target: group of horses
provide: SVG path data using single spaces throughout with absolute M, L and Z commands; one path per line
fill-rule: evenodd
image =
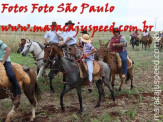
M 25 94 L 29 100 L 33 107 L 32 110 L 32 115 L 31 120 L 33 121 L 35 117 L 35 110 L 36 100 L 39 100 L 40 96 L 40 91 L 38 87 L 37 82 L 39 81 L 39 77 L 45 74 L 45 69 L 50 67 L 50 71 L 48 75 L 50 82 L 50 87 L 53 92 L 54 92 L 54 87 L 53 89 L 52 81 L 54 78 L 58 73 L 58 72 L 62 72 L 64 84 L 63 85 L 63 89 L 60 95 L 60 101 L 61 109 L 64 110 L 65 108 L 63 102 L 63 96 L 71 90 L 76 89 L 78 95 L 78 99 L 80 104 L 80 108 L 78 113 L 81 113 L 83 110 L 81 88 L 85 83 L 88 80 L 86 79 L 81 78 L 80 73 L 79 66 L 83 61 L 81 57 L 82 53 L 82 48 L 79 46 L 77 46 L 77 51 L 76 58 L 71 58 L 75 54 L 71 54 L 68 50 L 69 47 L 62 47 L 57 44 L 53 44 L 43 45 L 38 42 L 30 40 L 31 39 L 21 39 L 17 52 L 22 54 L 22 56 L 26 56 L 28 53 L 32 53 L 37 65 L 37 77 L 35 74 L 33 70 L 29 68 L 27 72 L 31 78 L 31 82 L 29 86 L 24 86 L 23 89 Z M 102 44 L 102 42 L 100 42 L 100 47 L 96 53 L 95 56 L 95 60 L 97 60 L 99 64 L 103 66 L 105 77 L 103 80 L 101 77 L 96 77 L 93 82 L 96 83 L 96 86 L 98 90 L 99 96 L 97 103 L 95 106 L 95 108 L 100 106 L 101 98 L 105 95 L 104 86 L 104 85 L 108 87 L 109 91 L 111 92 L 111 96 L 114 103 L 116 104 L 114 93 L 114 87 L 115 77 L 118 73 L 121 80 L 121 83 L 118 91 L 122 90 L 123 85 L 125 81 L 131 80 L 131 85 L 130 89 L 134 88 L 133 87 L 133 66 L 129 67 L 128 68 L 128 73 L 126 79 L 122 78 L 122 69 L 119 69 L 117 62 L 117 58 L 116 55 L 111 53 L 109 48 L 108 47 L 109 42 L 105 43 L 107 44 Z M 11 118 L 17 107 L 13 106 L 13 108 L 8 115 L 6 120 L 11 120 Z M 5 96 L 0 99 L 5 98 L 8 96 L 2 88 L 2 94 L 3 92 Z
M 130 35 L 130 45 L 131 43 L 133 50 L 135 46 L 139 46 L 139 44 L 142 44 L 142 49 L 144 45 L 145 51 L 148 45 L 149 49 L 151 44 L 152 44 L 152 40 L 153 40 L 151 35 L 149 33 L 148 37 L 142 36 L 141 39 L 133 37 L 133 35 Z

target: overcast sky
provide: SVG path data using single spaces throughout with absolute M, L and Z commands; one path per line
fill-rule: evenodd
M 116 26 L 121 25 L 137 25 L 138 27 L 142 27 L 142 23 L 145 19 L 149 25 L 155 25 L 155 21 L 157 17 L 157 24 L 156 29 L 159 30 L 163 30 L 163 0 L 1 0 L 0 3 L 0 11 L 2 11 L 2 3 L 9 3 L 9 5 L 14 5 L 17 3 L 20 7 L 21 5 L 23 6 L 27 5 L 29 10 L 25 13 L 8 13 L 7 10 L 3 13 L 0 13 L 0 25 L 4 25 L 11 24 L 15 25 L 19 24 L 24 25 L 28 24 L 35 25 L 44 25 L 51 24 L 52 21 L 56 21 L 59 24 L 63 25 L 66 21 L 71 20 L 78 25 L 77 22 L 80 22 L 80 25 L 110 25 L 113 23 L 111 22 L 116 22 Z M 105 13 L 89 13 L 89 8 L 85 9 L 84 13 L 80 15 L 81 9 L 81 7 L 80 7 L 82 3 L 89 3 L 87 4 L 98 6 L 98 5 L 105 6 L 106 3 L 109 3 L 110 7 L 112 5 L 116 7 L 112 13 L 109 12 Z M 47 3 L 50 7 L 50 5 L 55 7 L 54 8 L 53 12 L 49 13 L 45 13 L 41 12 L 42 13 L 34 12 L 36 13 L 31 13 L 32 7 L 31 3 L 37 3 L 40 5 L 44 5 Z M 57 6 L 61 4 L 62 3 L 70 3 L 79 7 L 75 13 L 68 13 L 60 12 L 62 13 L 57 13 Z M 152 29 L 155 30 L 155 28 Z

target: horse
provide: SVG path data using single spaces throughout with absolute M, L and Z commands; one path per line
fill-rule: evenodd
M 60 101 L 61 109 L 64 111 L 65 108 L 63 102 L 63 96 L 71 90 L 74 89 L 78 90 L 77 91 L 78 97 L 80 105 L 80 109 L 78 113 L 81 113 L 83 110 L 82 102 L 81 89 L 82 84 L 83 86 L 84 80 L 80 77 L 80 73 L 79 68 L 77 62 L 72 59 L 68 58 L 69 57 L 65 57 L 57 56 L 59 57 L 55 59 L 55 62 L 51 70 L 50 71 L 49 76 L 52 77 L 56 76 L 59 71 L 60 71 L 64 74 L 66 74 L 65 80 L 66 82 L 62 91 L 60 95 Z M 114 93 L 113 89 L 109 81 L 110 75 L 110 69 L 106 63 L 102 62 L 100 62 L 103 66 L 104 67 L 105 77 L 103 82 L 100 78 L 95 81 L 99 94 L 99 96 L 97 104 L 96 103 L 95 108 L 99 107 L 100 105 L 102 94 L 103 96 L 102 82 L 106 83 L 105 84 L 109 89 L 111 93 L 112 99 L 115 103 Z
M 69 52 L 62 47 L 61 47 L 57 44 L 47 44 L 44 49 L 44 57 L 43 59 L 44 63 L 52 62 L 49 64 L 53 64 L 54 63 L 54 59 L 56 55 L 58 55 L 62 57 L 66 56 L 68 57 L 72 57 L 70 56 L 69 56 Z M 54 77 L 55 76 L 50 76 L 48 75 L 50 83 L 50 88 L 52 92 L 54 92 L 54 88 L 52 84 L 52 80 Z M 95 54 L 95 60 L 98 60 L 99 52 L 98 50 L 97 52 Z M 83 48 L 78 46 L 77 48 L 81 51 L 83 51 Z M 81 56 L 80 51 L 76 57 L 79 58 Z M 65 81 L 65 77 L 66 77 L 64 73 L 63 80 L 64 81 Z M 99 50 L 97 48 L 95 49 Z
M 139 40 L 134 38 L 133 35 L 130 35 L 130 45 L 131 43 L 134 50 L 134 46 L 139 46 Z
M 24 93 L 28 99 L 30 103 L 32 106 L 32 115 L 30 119 L 30 121 L 34 121 L 35 117 L 35 108 L 37 101 L 39 101 L 41 97 L 41 93 L 36 81 L 36 76 L 35 72 L 31 69 L 27 69 L 29 70 L 26 70 L 26 73 L 29 75 L 30 79 L 30 84 L 28 85 L 24 84 L 22 85 L 22 89 L 24 92 Z M 9 95 L 12 94 L 12 88 L 10 87 L 7 89 L 1 87 L 0 90 L 1 96 L 0 94 L 0 99 L 4 99 L 12 96 Z M 10 122 L 15 113 L 17 108 L 19 107 L 14 105 L 13 105 L 12 109 L 8 114 L 6 120 L 6 122 Z
M 17 53 L 21 53 L 24 48 L 24 46 L 26 43 L 26 39 L 23 39 L 23 37 L 19 43 L 19 46 L 17 50 Z
M 148 37 L 144 36 L 143 35 L 140 41 L 142 44 L 142 49 L 144 44 L 145 47 L 145 51 L 147 47 L 147 45 L 150 49 L 150 44 L 151 44 L 153 39 L 152 38 L 150 34 L 149 33 Z
M 42 45 L 37 42 L 33 41 L 32 41 L 28 39 L 26 39 L 26 42 L 22 51 L 21 52 L 22 56 L 25 56 L 29 53 L 33 53 L 34 57 L 34 58 L 37 62 L 37 69 L 40 69 L 36 71 L 38 71 L 38 72 L 36 80 L 38 81 L 39 77 L 44 73 L 45 73 L 45 69 L 46 65 L 43 61 L 44 53 L 43 46 L 40 46 Z
M 100 61 L 104 61 L 105 63 L 109 64 L 109 66 L 111 70 L 111 81 L 112 79 L 111 83 L 113 88 L 114 88 L 115 75 L 118 74 L 119 74 L 120 80 L 121 78 L 121 83 L 119 89 L 120 92 L 122 89 L 123 84 L 125 79 L 122 78 L 122 73 L 120 69 L 118 69 L 117 62 L 117 60 L 116 55 L 111 53 L 109 48 L 107 48 L 107 47 L 109 43 L 108 44 L 109 40 L 106 44 L 100 45 L 100 49 L 98 50 L 100 50 L 100 54 L 99 59 Z M 130 89 L 134 88 L 133 87 L 133 66 L 132 66 L 128 68 L 128 74 L 127 72 L 126 83 L 129 79 L 131 80 L 131 84 Z

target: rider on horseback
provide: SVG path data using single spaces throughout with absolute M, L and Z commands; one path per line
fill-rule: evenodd
M 12 68 L 10 57 L 9 55 L 10 55 L 11 50 L 4 42 L 0 40 L 0 61 L 4 66 L 7 74 L 11 83 L 12 83 L 13 87 L 13 97 L 15 97 L 11 99 L 13 99 L 13 104 L 16 105 L 20 104 L 21 92 L 21 90 L 17 80 L 14 72 Z
M 127 42 L 124 36 L 120 35 L 120 30 L 119 32 L 118 28 L 114 28 L 113 33 L 114 35 L 111 39 L 110 43 L 110 47 L 109 47 L 111 52 L 115 52 L 119 53 L 120 57 L 122 61 L 122 67 L 123 71 L 122 78 L 125 78 L 127 74 L 127 69 L 128 65 L 127 58 L 127 52 L 126 48 L 127 46 Z
M 135 40 L 139 40 L 138 35 L 139 35 L 138 31 L 135 31 L 133 34 L 133 38 L 134 36 Z
M 81 41 L 81 38 L 79 38 L 79 42 L 78 45 L 82 47 L 84 46 L 84 42 Z M 83 37 L 84 34 L 86 34 L 90 35 L 87 33 L 87 30 L 84 30 L 81 32 Z
M 46 33 L 44 37 L 45 39 L 45 44 L 51 43 L 58 44 L 60 39 L 62 35 L 63 34 L 59 31 L 54 30 L 56 29 L 57 23 L 56 22 L 52 22 L 52 25 L 51 25 L 53 28 L 54 29 L 47 32 Z M 50 42 L 48 42 L 48 37 L 49 39 Z
M 93 66 L 94 54 L 97 50 L 91 45 L 91 40 L 88 34 L 85 34 L 80 38 L 81 40 L 84 44 L 83 53 L 83 57 L 85 60 L 84 61 L 86 62 L 88 69 L 88 77 L 90 84 L 89 90 L 91 91 L 93 88 L 93 81 L 92 83 L 93 79 Z
M 147 31 L 148 30 L 145 30 L 142 35 L 145 37 L 148 37 L 149 35 Z
M 66 44 L 71 48 L 70 51 L 70 53 L 75 55 L 76 53 L 76 47 L 77 49 L 76 44 L 76 35 L 75 37 L 76 34 L 77 33 L 70 28 L 75 24 L 71 22 L 73 21 L 69 20 L 69 21 L 64 24 L 67 26 L 67 31 L 64 32 L 62 36 L 62 41 L 63 39 L 64 43 L 61 43 L 60 46 L 64 46 Z

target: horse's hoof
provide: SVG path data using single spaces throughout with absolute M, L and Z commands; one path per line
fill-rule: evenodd
M 100 104 L 98 104 L 94 107 L 96 108 L 100 107 Z
M 65 107 L 63 106 L 61 106 L 61 110 L 64 112 L 65 111 Z
M 134 86 L 131 86 L 130 90 L 133 90 Z
M 119 103 L 116 101 L 114 101 L 114 105 L 117 105 Z
M 82 110 L 80 110 L 76 113 L 79 114 L 83 113 L 82 112 Z
M 30 122 L 33 122 L 35 118 L 31 117 L 30 120 Z

